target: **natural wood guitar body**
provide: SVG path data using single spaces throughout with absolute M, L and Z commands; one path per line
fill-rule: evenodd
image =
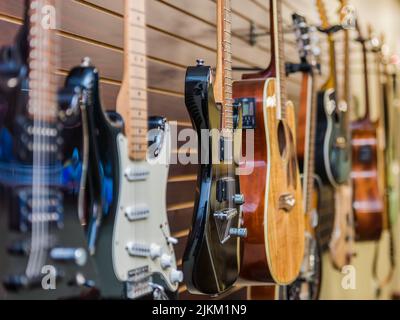
M 333 265 L 336 269 L 341 270 L 346 265 L 351 264 L 351 259 L 354 255 L 353 247 L 354 237 L 352 203 L 352 189 L 350 185 L 341 185 L 336 189 L 335 198 L 335 213 L 334 228 L 332 234 L 331 240 L 329 244 L 331 261 Z
M 276 82 L 274 78 L 264 80 L 247 80 L 234 83 L 234 98 L 256 98 L 256 120 L 254 158 L 254 162 L 245 164 L 249 166 L 254 166 L 253 174 L 240 176 L 241 190 L 245 196 L 246 202 L 243 207 L 244 226 L 248 229 L 248 237 L 243 240 L 243 256 L 240 275 L 242 281 L 261 285 L 268 283 L 288 284 L 297 277 L 302 263 L 304 248 L 304 214 L 302 208 L 302 194 L 295 147 L 295 116 L 292 102 L 287 102 L 286 120 L 281 121 L 277 117 L 277 110 L 275 94 Z M 291 196 L 294 203 L 293 207 L 286 212 L 282 205 L 282 199 L 286 196 Z M 244 142 L 244 151 L 247 143 L 243 138 Z

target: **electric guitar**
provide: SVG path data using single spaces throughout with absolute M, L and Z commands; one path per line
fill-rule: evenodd
M 243 257 L 240 270 L 241 282 L 256 285 L 263 285 L 267 283 L 275 283 L 281 285 L 289 284 L 295 280 L 299 273 L 304 255 L 304 216 L 301 185 L 296 152 L 296 129 L 294 108 L 293 103 L 287 100 L 286 89 L 286 74 L 284 56 L 284 45 L 282 19 L 282 0 L 270 0 L 271 21 L 271 37 L 272 59 L 269 69 L 261 73 L 244 76 L 242 81 L 234 82 L 233 89 L 235 101 L 241 105 L 243 110 L 243 130 L 254 130 L 254 160 L 248 161 L 242 165 L 243 169 L 253 173 L 240 176 L 240 185 L 246 201 L 243 207 L 243 216 L 244 226 L 248 231 L 248 237 L 243 240 Z M 244 149 L 249 141 L 245 138 L 243 145 Z
M 335 187 L 348 181 L 351 167 L 350 138 L 348 128 L 349 120 L 348 111 L 344 104 L 338 104 L 337 95 L 336 62 L 335 42 L 333 32 L 334 30 L 329 23 L 326 12 L 323 0 L 316 0 L 318 10 L 322 24 L 322 28 L 328 32 L 327 38 L 329 46 L 330 64 L 329 78 L 319 91 L 318 96 L 317 135 L 316 144 L 323 147 L 316 148 L 316 163 L 317 173 L 325 183 L 330 183 Z
M 319 60 L 319 56 L 320 50 L 317 43 L 317 37 L 313 30 L 309 27 L 304 17 L 294 13 L 292 17 L 301 60 L 298 67 L 302 72 L 303 77 L 298 122 L 298 130 L 299 134 L 298 145 L 298 156 L 303 164 L 303 203 L 305 215 L 305 252 L 300 273 L 296 280 L 291 285 L 279 287 L 279 300 L 317 300 L 319 296 L 322 277 L 322 263 L 321 250 L 317 233 L 318 219 L 318 184 L 319 178 L 315 176 L 315 165 L 314 158 L 315 154 L 316 118 L 317 112 L 316 89 L 317 73 L 320 69 Z
M 346 265 L 351 264 L 351 259 L 355 256 L 354 247 L 355 234 L 354 229 L 354 218 L 352 210 L 352 189 L 349 177 L 347 181 L 336 187 L 335 198 L 335 215 L 334 226 L 329 244 L 330 255 L 333 266 L 340 271 Z M 349 29 L 351 22 L 355 20 L 355 13 L 351 6 L 349 6 L 347 0 L 340 0 L 341 5 L 339 11 L 340 19 L 344 27 L 342 32 L 344 36 L 344 65 L 343 86 L 338 97 L 339 105 L 339 109 L 344 110 L 350 110 L 351 103 L 350 76 L 350 62 Z M 350 112 L 348 111 L 344 116 L 346 128 L 347 139 L 350 141 Z
M 183 267 L 187 288 L 191 293 L 216 295 L 225 292 L 233 286 L 238 277 L 241 259 L 239 237 L 246 237 L 247 231 L 241 225 L 241 206 L 244 202 L 244 197 L 240 194 L 239 181 L 236 171 L 238 165 L 241 148 L 241 134 L 240 130 L 234 133 L 234 129 L 241 126 L 241 114 L 239 109 L 236 118 L 232 95 L 231 9 L 231 0 L 217 0 L 217 63 L 215 79 L 212 75 L 211 68 L 204 65 L 204 61 L 198 60 L 197 66 L 188 68 L 185 83 L 185 102 L 194 127 L 198 134 L 199 166 L 193 221 L 183 259 Z
M 125 0 L 125 28 L 124 77 L 117 101 L 117 111 L 122 117 L 124 124 L 124 131 L 116 136 L 117 151 L 119 159 L 119 172 L 117 178 L 119 183 L 116 207 L 118 211 L 116 215 L 113 230 L 111 254 L 114 274 L 117 279 L 125 284 L 125 296 L 129 299 L 135 299 L 153 293 L 155 298 L 162 299 L 173 297 L 183 277 L 182 272 L 177 270 L 175 255 L 173 246 L 178 241 L 171 237 L 167 218 L 166 201 L 166 190 L 168 174 L 170 153 L 170 127 L 164 118 L 152 118 L 148 120 L 146 43 L 145 0 L 130 1 Z
M 380 189 L 379 182 L 380 177 L 378 171 L 378 148 L 377 123 L 371 121 L 370 116 L 370 97 L 367 44 L 367 39 L 363 37 L 359 24 L 357 22 L 357 29 L 359 36 L 358 41 L 361 43 L 363 55 L 364 77 L 366 111 L 363 117 L 351 123 L 352 135 L 352 156 L 353 162 L 351 175 L 353 186 L 353 208 L 355 220 L 356 240 L 360 241 L 379 240 L 383 227 L 384 199 Z
M 122 298 L 124 294 L 124 285 L 115 276 L 112 263 L 112 246 L 114 223 L 118 212 L 116 200 L 119 193 L 119 160 L 116 142 L 118 136 L 122 131 L 123 123 L 118 114 L 109 112 L 105 113 L 101 105 L 99 93 L 99 72 L 91 63 L 89 58 L 85 58 L 80 66 L 73 68 L 66 79 L 64 88 L 59 93 L 59 98 L 65 118 L 68 110 L 68 118 L 64 123 L 64 135 L 67 141 L 75 141 L 69 145 L 66 153 L 75 155 L 69 174 L 80 178 L 80 184 L 74 187 L 79 190 L 79 201 L 81 205 L 78 212 L 79 220 L 84 227 L 87 235 L 89 252 L 96 262 L 98 274 L 101 281 L 102 297 L 107 298 Z
M 63 126 L 62 111 L 57 102 L 56 67 L 57 47 L 54 30 L 43 26 L 44 7 L 56 6 L 53 0 L 26 0 L 25 5 L 25 21 L 23 35 L 17 39 L 25 43 L 18 44 L 15 48 L 20 48 L 21 68 L 15 88 L 16 95 L 8 100 L 10 107 L 2 134 L 0 170 L 1 197 L 0 232 L 0 246 L 2 250 L 0 265 L 0 297 L 7 299 L 40 299 L 97 298 L 99 293 L 97 289 L 98 283 L 93 263 L 86 249 L 87 245 L 83 229 L 78 218 L 79 204 L 75 193 L 69 188 L 64 175 L 68 169 L 68 156 L 64 154 L 63 142 L 70 143 L 63 140 Z

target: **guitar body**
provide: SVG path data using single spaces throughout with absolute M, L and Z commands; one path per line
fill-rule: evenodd
M 98 292 L 96 288 L 98 284 L 94 265 L 87 250 L 87 243 L 84 232 L 78 218 L 78 194 L 75 188 L 70 186 L 75 186 L 80 183 L 73 180 L 69 174 L 74 162 L 72 154 L 64 154 L 56 161 L 43 166 L 40 170 L 46 171 L 48 175 L 52 177 L 43 189 L 39 191 L 42 196 L 51 199 L 48 206 L 44 210 L 55 213 L 49 218 L 47 229 L 43 229 L 41 241 L 47 244 L 36 249 L 40 254 L 40 258 L 34 268 L 39 276 L 28 278 L 26 272 L 30 256 L 36 255 L 32 247 L 31 234 L 32 230 L 30 202 L 33 196 L 32 177 L 33 173 L 32 156 L 29 151 L 28 145 L 31 138 L 27 129 L 33 123 L 26 112 L 28 100 L 28 79 L 24 78 L 16 91 L 17 95 L 11 99 L 12 114 L 8 117 L 2 132 L 0 178 L 2 193 L 0 223 L 0 245 L 4 253 L 0 263 L 0 274 L 3 282 L 0 288 L 0 297 L 6 299 L 59 299 L 98 298 Z M 45 265 L 54 267 L 58 275 L 55 285 L 55 290 L 43 290 L 42 281 L 53 269 L 41 268 Z M 76 141 L 65 138 L 64 143 L 74 145 Z M 63 258 L 59 257 L 64 254 L 68 254 Z
M 336 94 L 333 89 L 329 89 L 318 92 L 318 99 L 317 128 L 316 147 L 316 155 L 315 159 L 316 163 L 316 173 L 320 176 L 324 183 L 329 183 L 335 186 L 347 182 L 350 173 L 351 167 L 350 146 L 347 128 L 343 125 L 343 120 L 345 116 L 345 112 L 339 110 L 336 101 Z
M 241 189 L 246 199 L 243 209 L 244 226 L 248 229 L 248 237 L 242 240 L 244 254 L 242 260 L 240 274 L 241 282 L 261 285 L 268 283 L 286 284 L 290 283 L 297 277 L 303 259 L 304 247 L 304 215 L 302 207 L 302 194 L 296 154 L 295 139 L 295 118 L 293 106 L 289 101 L 287 105 L 287 120 L 282 121 L 278 120 L 275 93 L 276 82 L 274 78 L 264 79 L 239 81 L 234 83 L 234 96 L 237 100 L 250 99 L 255 100 L 255 149 L 254 162 L 245 164 L 250 167 L 254 166 L 253 172 L 249 175 L 240 175 L 240 181 Z M 245 140 L 242 148 L 246 147 Z
M 170 132 L 169 126 L 163 118 L 151 118 L 148 129 L 158 131 L 155 141 L 149 148 L 147 161 L 131 161 L 128 154 L 128 145 L 126 137 L 122 133 L 117 136 L 117 143 L 120 173 L 119 178 L 120 183 L 117 210 L 112 240 L 112 255 L 113 273 L 120 282 L 125 284 L 125 294 L 128 299 L 133 299 L 151 294 L 154 290 L 150 283 L 156 283 L 163 286 L 170 295 L 178 290 L 178 283 L 176 279 L 181 276 L 177 270 L 176 261 L 167 218 L 166 199 L 166 189 L 168 176 L 170 155 L 171 151 Z
M 335 214 L 334 227 L 329 245 L 330 251 L 330 255 L 333 266 L 338 270 L 342 270 L 343 266 L 351 264 L 351 259 L 354 255 L 353 248 L 352 248 L 355 235 L 354 232 L 352 202 L 352 189 L 348 184 L 337 187 L 335 194 Z
M 236 164 L 226 164 L 218 159 L 220 140 L 212 133 L 208 139 L 208 131 L 219 132 L 221 120 L 220 112 L 214 100 L 213 89 L 211 82 L 211 71 L 208 66 L 188 67 L 185 89 L 185 100 L 187 108 L 199 138 L 199 167 L 193 221 L 183 259 L 183 266 L 185 281 L 189 291 L 193 293 L 213 294 L 221 294 L 230 288 L 236 281 L 239 273 L 240 254 L 239 245 L 239 239 L 229 235 L 231 228 L 240 228 L 240 206 L 235 206 L 231 200 L 234 196 L 235 190 L 239 190 L 239 180 L 235 174 Z M 233 212 L 228 220 L 222 221 L 213 215 L 227 209 Z M 221 184 L 224 184 L 225 195 L 221 197 Z M 205 146 L 211 150 L 208 154 L 203 152 Z
M 85 156 L 84 143 L 88 145 L 87 163 L 88 169 L 85 187 L 85 210 L 86 230 L 90 252 L 96 262 L 97 268 L 101 281 L 103 297 L 116 298 L 123 296 L 123 285 L 114 275 L 112 261 L 112 243 L 115 220 L 118 212 L 117 207 L 117 200 L 119 192 L 120 170 L 117 143 L 117 137 L 122 132 L 123 122 L 116 113 L 105 113 L 100 102 L 99 89 L 99 75 L 96 68 L 82 65 L 73 69 L 69 74 L 62 92 L 62 96 L 75 95 L 76 99 L 84 97 L 86 103 L 79 113 L 78 121 L 69 124 L 67 132 L 70 140 L 75 142 L 69 152 L 77 152 L 81 166 Z M 85 126 L 88 133 L 85 133 Z
M 315 186 L 312 196 L 312 211 L 305 215 L 305 226 L 306 230 L 305 235 L 305 252 L 299 276 L 297 278 L 294 282 L 286 286 L 280 286 L 277 291 L 278 300 L 317 300 L 319 299 L 322 282 L 322 250 L 315 229 L 318 223 L 318 209 L 320 205 L 319 200 L 319 190 Z
M 352 154 L 353 164 L 352 169 L 353 197 L 353 207 L 356 230 L 356 239 L 360 241 L 379 240 L 383 227 L 383 220 L 384 202 L 379 187 L 379 181 L 380 177 L 377 171 L 378 169 L 377 148 L 378 142 L 376 128 L 368 119 L 352 122 Z

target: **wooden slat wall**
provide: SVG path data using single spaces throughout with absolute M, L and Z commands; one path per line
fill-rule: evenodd
M 183 97 L 185 68 L 195 63 L 196 58 L 204 58 L 209 65 L 214 65 L 216 57 L 216 29 L 215 0 L 147 0 L 147 22 L 149 81 L 148 87 L 150 111 L 150 115 L 164 115 L 170 120 L 177 122 L 179 128 L 191 127 L 190 120 L 186 112 Z M 123 73 L 123 0 L 58 0 L 59 7 L 58 16 L 60 28 L 59 35 L 61 42 L 61 55 L 59 71 L 60 84 L 70 68 L 78 64 L 82 57 L 89 56 L 100 71 L 101 79 L 101 90 L 103 105 L 108 109 L 114 109 Z M 233 10 L 233 57 L 235 66 L 252 67 L 266 67 L 270 56 L 269 37 L 261 37 L 255 46 L 248 45 L 247 36 L 251 21 L 255 23 L 258 32 L 266 32 L 269 28 L 269 9 L 267 0 L 232 0 Z M 180 264 L 191 221 L 196 174 L 195 165 L 186 166 L 172 165 L 168 188 L 168 210 L 172 233 L 181 241 L 175 250 Z M 23 0 L 0 0 L 0 46 L 11 42 L 21 23 Z M 290 15 L 294 12 L 306 15 L 311 23 L 319 23 L 313 0 L 284 0 L 284 20 L 287 25 L 291 24 Z M 287 33 L 286 55 L 288 60 L 297 61 L 298 57 L 293 34 Z M 289 82 L 289 95 L 297 104 L 300 90 L 300 76 L 293 76 Z M 228 295 L 222 298 L 239 299 L 248 297 L 246 288 L 236 288 Z M 358 50 L 352 50 L 352 58 L 357 72 L 362 70 Z M 199 298 L 190 295 L 183 285 L 180 289 L 182 299 Z M 326 44 L 321 40 L 323 49 L 322 63 L 327 66 Z M 337 0 L 326 0 L 330 8 L 337 7 Z M 241 74 L 235 71 L 234 78 L 239 79 Z M 332 17 L 335 11 L 329 10 Z M 323 69 L 324 75 L 329 70 Z

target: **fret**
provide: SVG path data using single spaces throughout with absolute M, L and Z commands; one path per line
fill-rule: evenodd
M 232 56 L 231 33 L 232 20 L 231 13 L 231 0 L 217 0 L 217 24 L 218 34 L 217 45 L 218 49 L 217 56 L 217 66 L 214 89 L 214 93 L 217 103 L 221 104 L 222 108 L 222 121 L 221 125 L 223 129 L 233 129 L 233 117 L 232 106 L 233 102 L 232 95 Z
M 141 56 L 143 57 L 141 58 L 145 58 L 146 52 L 146 45 L 144 42 L 133 39 L 135 38 L 130 38 L 128 41 L 127 47 L 129 54 L 126 58 L 128 59 L 128 63 L 129 62 L 134 59 L 134 55 Z M 145 59 L 141 61 L 144 63 L 145 63 L 146 59 Z
M 30 116 L 36 120 L 43 121 L 53 122 L 57 121 L 58 107 L 56 99 L 57 83 L 56 74 L 55 76 L 57 54 L 56 49 L 56 39 L 54 30 L 42 28 L 42 7 L 50 5 L 55 6 L 54 0 L 36 0 L 30 2 L 29 14 L 30 18 L 29 39 L 29 87 L 30 85 L 28 111 Z
M 306 184 L 306 196 L 304 206 L 305 204 L 305 212 L 308 213 L 312 210 L 312 200 L 314 185 L 314 180 L 313 176 L 315 171 L 315 149 L 316 133 L 317 109 L 316 80 L 315 82 L 314 71 L 312 76 L 307 75 L 308 79 L 308 93 L 307 91 L 308 99 L 307 125 L 306 128 L 306 140 L 305 167 L 307 171 L 305 177 L 307 179 Z
M 282 14 L 282 1 L 278 0 L 272 0 L 274 16 L 273 14 L 274 24 L 274 30 L 276 30 L 274 34 L 275 62 L 276 69 L 277 89 L 276 95 L 277 99 L 277 113 L 278 119 L 286 119 L 286 73 L 285 66 L 284 43 L 283 23 Z
M 148 106 L 147 79 L 146 21 L 145 0 L 125 0 L 124 17 L 124 71 L 123 88 L 128 91 L 124 93 L 126 98 L 117 105 L 117 111 L 123 115 L 126 124 L 125 129 L 128 142 L 129 155 L 132 160 L 143 160 L 146 158 L 147 146 L 147 128 Z

